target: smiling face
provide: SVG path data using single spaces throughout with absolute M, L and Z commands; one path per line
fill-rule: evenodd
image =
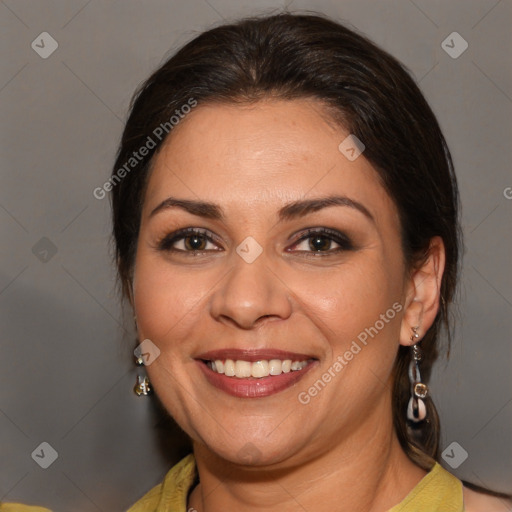
M 398 346 L 408 280 L 401 246 L 399 218 L 396 208 L 364 154 L 350 162 L 337 147 L 350 134 L 330 121 L 322 105 L 313 100 L 267 100 L 248 105 L 199 105 L 174 130 L 155 160 L 144 200 L 133 281 L 134 301 L 140 340 L 149 339 L 160 349 L 160 356 L 147 368 L 150 380 L 164 406 L 191 437 L 228 461 L 241 462 L 250 456 L 261 464 L 297 460 L 316 456 L 360 431 L 391 422 L 391 373 Z M 287 372 L 286 360 L 302 362 Z M 253 371 L 258 377 L 240 377 Z

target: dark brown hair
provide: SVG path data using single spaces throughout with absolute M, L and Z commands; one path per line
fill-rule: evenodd
M 421 363 L 423 380 L 428 381 L 432 365 L 438 356 L 438 343 L 442 327 L 446 327 L 448 346 L 450 339 L 449 307 L 454 297 L 457 279 L 460 241 L 458 191 L 449 150 L 434 114 L 413 79 L 397 60 L 365 38 L 342 25 L 318 15 L 294 15 L 285 13 L 272 16 L 246 19 L 236 23 L 217 27 L 200 34 L 164 63 L 140 88 L 133 100 L 111 179 L 152 136 L 155 146 L 112 188 L 113 226 L 118 270 L 124 294 L 128 293 L 133 269 L 143 198 L 152 160 L 165 138 L 156 140 L 155 131 L 192 99 L 199 105 L 212 102 L 245 103 L 268 97 L 284 99 L 313 98 L 323 103 L 335 121 L 365 143 L 364 157 L 373 165 L 399 212 L 403 250 L 408 269 L 412 270 L 427 257 L 431 238 L 441 236 L 446 250 L 446 263 L 441 286 L 441 305 L 435 321 L 421 341 L 424 357 Z M 394 370 L 393 412 L 395 428 L 402 447 L 411 459 L 428 471 L 439 456 L 439 420 L 432 398 L 426 398 L 428 419 L 413 430 L 407 425 L 406 411 L 410 393 L 407 370 L 410 356 L 408 347 L 400 347 Z

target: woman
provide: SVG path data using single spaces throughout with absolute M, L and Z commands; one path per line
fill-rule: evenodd
M 113 189 L 114 228 L 120 277 L 135 312 L 141 352 L 148 354 L 147 375 L 162 404 L 192 440 L 193 453 L 172 469 L 163 483 L 133 507 L 130 512 L 150 510 L 344 510 L 357 511 L 412 510 L 502 510 L 505 501 L 469 489 L 438 465 L 439 425 L 434 405 L 425 383 L 437 354 L 437 340 L 455 290 L 459 249 L 458 195 L 449 152 L 434 116 L 413 81 L 393 58 L 350 30 L 321 17 L 283 14 L 216 28 L 196 37 L 158 70 L 141 88 L 127 123 L 114 171 L 122 168 L 140 147 L 156 145 Z
M 123 290 L 133 307 L 139 339 L 136 356 L 146 367 L 148 378 L 140 378 L 135 391 L 144 395 L 152 388 L 167 411 L 192 440 L 193 452 L 171 469 L 164 481 L 131 507 L 130 512 L 245 510 L 372 511 L 503 511 L 510 507 L 505 497 L 474 491 L 439 466 L 439 421 L 426 383 L 437 354 L 441 327 L 449 329 L 448 312 L 456 286 L 459 250 L 458 193 L 450 155 L 435 117 L 416 85 L 396 60 L 359 35 L 330 20 L 316 16 L 282 14 L 218 27 L 198 36 L 155 72 L 139 90 L 124 132 L 111 180 L 117 263 Z

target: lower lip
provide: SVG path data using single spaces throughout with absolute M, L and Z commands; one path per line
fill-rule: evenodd
M 217 373 L 212 370 L 202 361 L 196 361 L 210 384 L 232 396 L 243 398 L 260 398 L 272 395 L 282 391 L 290 387 L 304 377 L 309 370 L 316 365 L 317 361 L 310 362 L 305 368 L 287 373 L 282 373 L 277 376 L 272 376 L 260 378 L 244 378 L 230 377 Z

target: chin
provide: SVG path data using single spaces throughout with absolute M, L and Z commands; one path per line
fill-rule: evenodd
M 293 439 L 288 436 L 284 439 L 280 438 L 276 438 L 270 443 L 265 434 L 263 437 L 253 437 L 252 440 L 246 436 L 242 438 L 238 438 L 234 436 L 228 436 L 228 439 L 205 441 L 199 443 L 209 451 L 212 452 L 218 457 L 231 463 L 243 466 L 258 468 L 273 465 L 278 465 L 282 467 L 288 466 L 288 462 L 297 452 L 301 450 L 302 443 L 297 439 Z

